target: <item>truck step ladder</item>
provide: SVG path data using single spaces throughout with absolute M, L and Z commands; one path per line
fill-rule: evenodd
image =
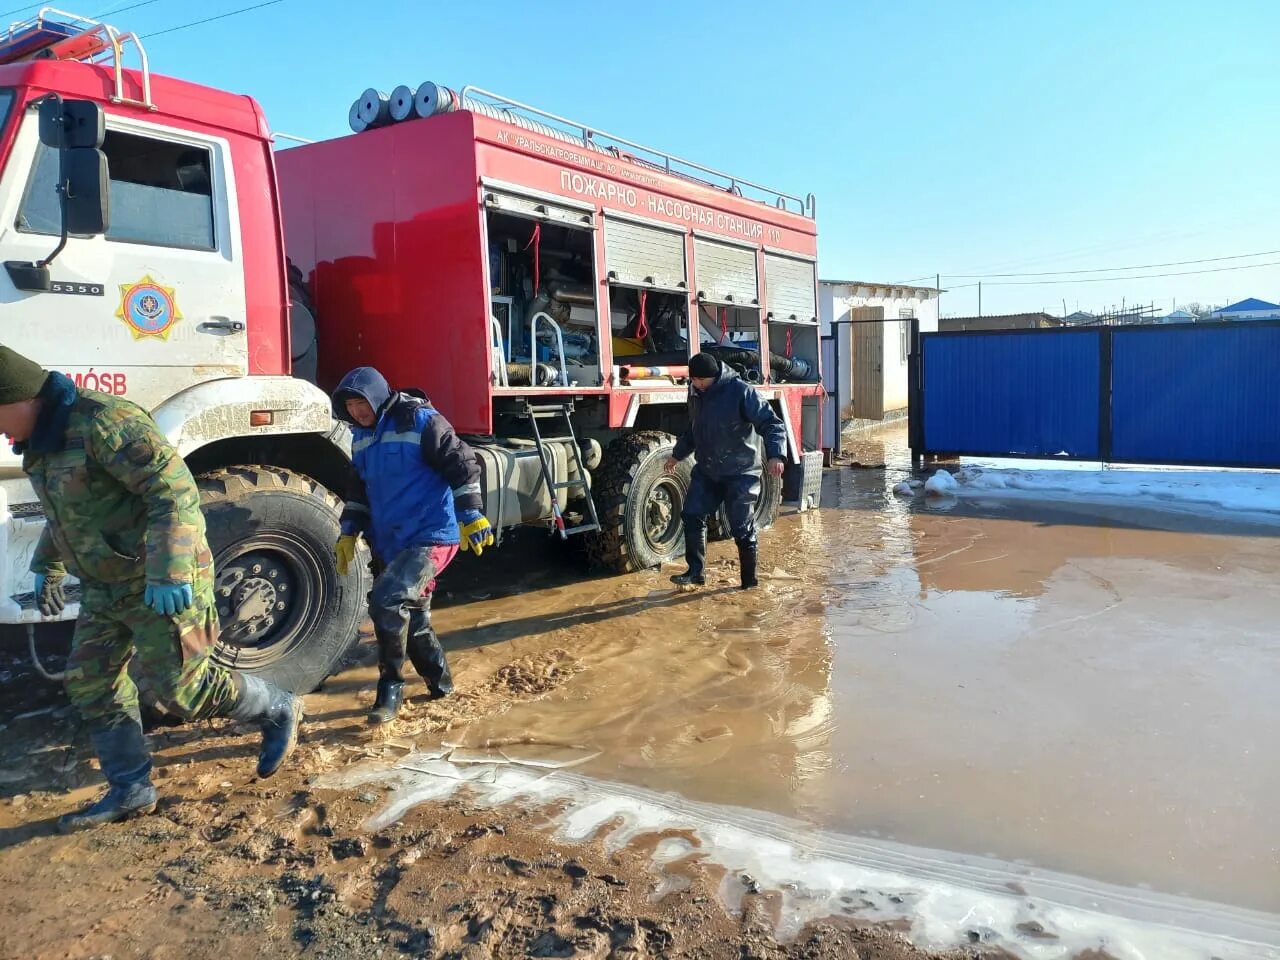
M 581 450 L 572 423 L 573 403 L 567 403 L 534 405 L 526 402 L 524 411 L 530 423 L 544 483 L 550 497 L 555 528 L 562 540 L 571 535 L 601 530 L 581 454 Z M 586 505 L 584 522 L 567 528 L 558 503 L 558 493 L 562 490 L 580 490 Z M 555 482 L 547 444 L 557 442 L 568 444 L 571 460 L 571 466 L 576 473 L 576 479 Z M 538 420 L 552 420 L 557 418 L 563 419 L 565 434 L 558 436 L 543 437 Z

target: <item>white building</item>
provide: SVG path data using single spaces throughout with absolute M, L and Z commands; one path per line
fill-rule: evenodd
M 908 366 L 909 338 L 912 318 L 918 319 L 921 332 L 934 332 L 938 330 L 939 292 L 937 288 L 857 281 L 821 281 L 819 285 L 819 320 L 828 351 L 824 354 L 827 384 L 833 402 L 827 406 L 834 410 L 837 398 L 842 424 L 852 419 L 879 420 L 906 410 L 908 403 Z

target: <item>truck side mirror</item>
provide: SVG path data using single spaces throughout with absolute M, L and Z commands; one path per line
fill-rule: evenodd
M 37 262 L 6 261 L 4 265 L 17 289 L 32 292 L 47 292 L 52 288 L 49 267 L 65 247 L 70 235 L 100 235 L 106 232 L 109 222 L 108 162 L 101 148 L 105 138 L 105 115 L 101 105 L 92 101 L 66 100 L 52 93 L 39 102 L 38 128 L 40 143 L 59 152 L 59 173 L 57 185 L 62 224 L 59 244 L 47 257 Z
M 105 137 L 105 115 L 100 105 L 92 101 L 64 100 L 50 97 L 40 102 L 39 110 L 39 140 L 46 146 L 57 149 L 101 148 Z
M 83 147 L 65 150 L 62 155 L 61 189 L 63 193 L 63 223 L 65 233 L 79 235 L 99 235 L 105 233 L 109 223 L 108 165 L 106 155 L 98 148 Z
M 105 114 L 100 104 L 85 100 L 67 100 L 51 94 L 39 103 L 39 139 L 43 145 L 60 151 L 59 191 L 63 215 L 63 234 L 95 235 L 104 233 L 108 224 L 108 180 L 107 161 L 101 150 L 105 137 Z

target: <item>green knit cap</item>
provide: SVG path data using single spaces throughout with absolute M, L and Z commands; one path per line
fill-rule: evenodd
M 49 374 L 38 364 L 7 347 L 0 346 L 0 405 L 15 403 L 36 398 L 42 388 Z

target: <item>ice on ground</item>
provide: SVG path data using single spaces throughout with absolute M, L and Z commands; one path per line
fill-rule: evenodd
M 798 581 L 802 578 L 779 567 L 774 567 L 771 572 L 760 574 L 764 579 L 780 581 Z
M 600 755 L 600 750 L 567 745 L 532 742 L 507 743 L 492 747 L 473 748 L 445 745 L 414 750 L 399 762 L 396 767 L 453 779 L 472 779 L 486 774 L 488 767 L 510 764 L 542 769 L 561 769 L 585 763 Z
M 450 763 L 459 764 L 506 763 L 511 762 L 501 751 L 482 748 L 470 748 L 461 747 L 453 749 L 446 758 Z
M 924 488 L 927 496 L 953 496 L 957 494 L 959 485 L 951 473 L 939 468 L 926 482 Z
M 469 800 L 490 807 L 509 804 L 555 809 L 553 824 L 560 838 L 577 843 L 599 838 L 608 850 L 618 850 L 645 835 L 668 835 L 652 854 L 656 871 L 694 851 L 727 870 L 719 892 L 729 909 L 740 908 L 746 891 L 741 879 L 747 873 L 766 889 L 778 891 L 777 935 L 791 939 L 810 921 L 839 915 L 872 921 L 908 921 L 911 939 L 926 948 L 968 945 L 974 936 L 1026 960 L 1067 960 L 1090 950 L 1121 960 L 1280 960 L 1280 916 L 1093 881 L 987 857 L 965 856 L 888 841 L 815 830 L 795 820 L 751 810 L 696 802 L 681 797 L 561 771 L 528 770 L 513 764 L 453 766 L 446 761 L 409 758 L 392 769 L 371 763 L 321 777 L 317 787 L 350 790 L 376 782 L 388 788 L 387 804 L 366 823 L 370 830 L 382 829 L 416 806 L 466 790 Z M 678 831 L 682 839 L 677 846 L 670 836 Z
M 499 748 L 505 758 L 512 763 L 533 767 L 549 769 L 561 769 L 585 763 L 599 756 L 601 751 L 568 746 L 532 743 L 506 744 Z
M 1225 471 L 1033 470 L 965 465 L 951 478 L 958 483 L 948 493 L 961 497 L 1001 497 L 1044 500 L 1064 499 L 1093 503 L 1142 503 L 1167 509 L 1200 512 L 1207 509 L 1245 515 L 1258 519 L 1280 522 L 1280 473 Z M 926 490 L 940 478 L 940 471 L 927 481 Z

